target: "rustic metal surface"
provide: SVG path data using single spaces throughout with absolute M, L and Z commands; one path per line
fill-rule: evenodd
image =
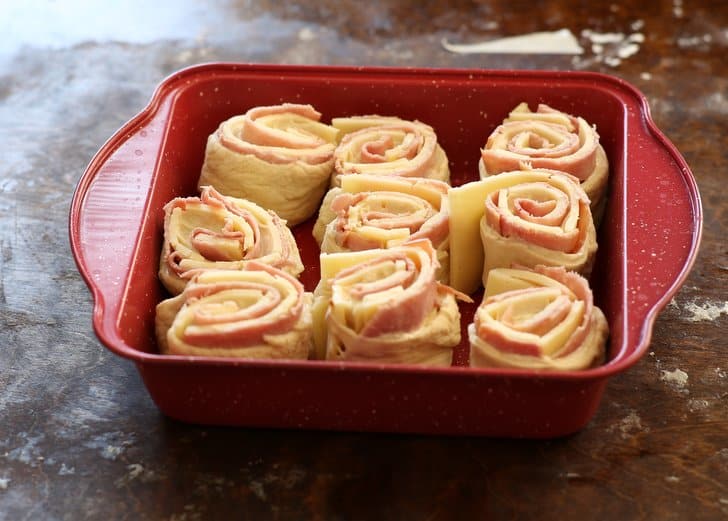
M 124 2 L 114 9 L 101 3 L 10 0 L 0 4 L 0 275 L 0 520 L 33 519 L 474 519 L 479 518 L 718 519 L 728 517 L 728 354 L 724 332 L 728 324 L 728 200 L 724 197 L 728 168 L 728 9 L 721 1 L 680 2 L 551 2 L 544 9 L 531 2 L 391 2 L 315 1 L 298 3 L 226 1 Z M 610 381 L 598 414 L 584 431 L 561 441 L 528 441 L 343 433 L 204 428 L 179 424 L 163 418 L 148 397 L 133 365 L 105 351 L 91 332 L 91 299 L 70 255 L 67 234 L 68 209 L 73 189 L 90 158 L 111 134 L 145 105 L 158 81 L 185 65 L 216 60 L 280 63 L 591 70 L 613 74 L 635 84 L 648 96 L 654 119 L 690 163 L 704 200 L 705 222 L 701 252 L 687 283 L 657 319 L 649 353 L 634 368 Z M 491 54 L 459 55 L 446 51 L 441 42 L 467 43 L 558 28 L 569 28 L 585 51 L 583 55 Z

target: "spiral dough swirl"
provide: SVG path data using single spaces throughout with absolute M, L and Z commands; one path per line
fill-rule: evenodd
M 311 294 L 304 292 L 300 282 L 287 273 L 259 262 L 251 261 L 241 271 L 209 270 L 197 273 L 181 294 L 161 302 L 157 307 L 156 331 L 161 351 L 167 354 L 253 358 L 307 358 L 312 348 Z
M 203 187 L 200 197 L 176 198 L 165 205 L 164 238 L 159 274 L 161 280 L 170 293 L 177 294 L 183 290 L 190 277 L 200 270 L 211 269 L 241 270 L 251 259 L 282 269 L 295 277 L 303 271 L 303 266 L 297 246 L 291 232 L 275 213 L 265 210 L 252 202 L 222 195 L 210 187 Z
M 584 278 L 561 267 L 538 266 L 533 270 L 517 268 L 499 268 L 491 271 L 487 281 L 484 299 L 476 310 L 474 321 L 468 328 L 470 347 L 470 365 L 474 367 L 508 367 L 534 369 L 571 370 L 586 369 L 602 362 L 608 330 L 606 319 L 600 309 L 593 304 L 592 292 Z

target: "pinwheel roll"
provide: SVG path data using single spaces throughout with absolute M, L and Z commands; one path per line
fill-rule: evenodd
M 562 171 L 577 177 L 591 202 L 595 222 L 599 222 L 605 206 L 608 175 L 608 163 L 606 154 L 599 142 L 599 137 L 595 128 L 591 126 L 581 117 L 575 117 L 552 108 L 544 104 L 539 105 L 536 112 L 532 112 L 526 103 L 520 103 L 489 137 L 485 146 L 481 151 L 482 156 L 480 166 L 481 178 L 503 172 L 516 170 L 526 165 L 530 168 L 544 168 Z
M 363 361 L 382 363 L 404 363 L 445 366 L 451 365 L 453 348 L 460 342 L 460 317 L 455 291 L 435 281 L 437 265 L 436 253 L 429 240 L 416 240 L 400 246 L 384 249 L 321 255 L 321 281 L 315 292 L 313 316 L 318 355 L 330 360 Z
M 387 176 L 420 177 L 435 179 L 449 183 L 450 175 L 447 156 L 437 141 L 437 137 L 433 128 L 421 122 L 404 120 L 394 117 L 368 116 L 346 118 L 334 118 L 331 124 L 345 132 L 335 152 L 335 173 L 331 184 L 335 186 L 339 185 L 338 176 L 345 174 L 369 174 Z
M 192 274 L 200 270 L 209 269 L 240 270 L 248 263 L 253 260 L 281 269 L 297 277 L 304 269 L 293 234 L 277 215 L 247 200 L 224 196 L 211 187 L 202 187 L 201 197 L 175 198 L 164 206 L 164 241 L 160 259 L 159 278 L 172 295 L 180 294 Z
M 156 334 L 160 351 L 165 354 L 225 357 L 307 359 L 312 350 L 313 336 L 311 313 L 312 294 L 304 292 L 302 284 L 288 273 L 252 260 L 241 271 L 217 270 L 200 271 L 195 275 L 182 293 L 159 303 L 156 310 Z
M 494 269 L 489 273 L 483 300 L 475 312 L 474 322 L 468 326 L 470 349 L 470 366 L 475 367 L 503 367 L 546 370 L 578 370 L 590 368 L 603 362 L 608 329 L 607 321 L 599 308 L 594 305 L 591 290 L 583 277 L 562 267 L 537 266 L 534 270 L 503 268 Z
M 449 277 L 449 217 L 447 195 L 449 185 L 441 181 L 422 178 L 387 177 L 364 174 L 341 176 L 341 187 L 332 188 L 325 198 L 313 231 L 315 238 L 319 241 L 322 252 L 330 253 L 392 247 L 410 240 L 428 238 L 436 249 L 439 265 L 437 279 L 446 284 Z
M 334 164 L 333 155 L 339 131 L 319 121 L 321 114 L 309 105 L 285 103 L 281 105 L 256 107 L 243 114 L 224 121 L 208 139 L 199 185 L 211 185 L 223 194 L 250 200 L 263 207 L 274 211 L 292 227 L 314 214 L 329 183 Z
M 498 176 L 502 186 L 486 195 L 484 214 L 480 223 L 480 233 L 484 251 L 483 284 L 492 268 L 516 265 L 531 267 L 541 264 L 551 266 L 563 266 L 586 276 L 590 274 L 597 247 L 596 234 L 588 199 L 576 179 L 561 172 L 542 169 L 503 173 Z

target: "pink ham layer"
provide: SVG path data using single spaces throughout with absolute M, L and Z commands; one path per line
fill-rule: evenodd
M 339 174 L 360 173 L 355 166 L 345 167 L 343 163 L 348 162 L 341 158 L 343 151 L 350 147 L 352 142 L 361 136 L 380 131 L 401 131 L 407 134 L 413 134 L 415 137 L 399 158 L 409 159 L 408 167 L 386 174 L 404 177 L 426 177 L 434 161 L 437 142 L 433 130 L 428 126 L 421 123 L 402 122 L 374 127 L 364 128 L 346 135 L 342 139 L 335 153 L 335 169 Z M 382 136 L 365 144 L 359 152 L 359 161 L 350 161 L 354 163 L 384 163 L 388 162 L 383 153 L 393 145 L 393 140 L 388 136 Z
M 300 134 L 276 132 L 272 129 L 257 122 L 258 118 L 265 116 L 292 113 L 314 121 L 319 121 L 322 114 L 309 105 L 285 103 L 280 105 L 256 107 L 246 112 L 241 134 L 235 139 L 229 139 L 222 130 L 223 123 L 216 133 L 221 143 L 227 149 L 242 154 L 253 155 L 266 162 L 277 164 L 283 164 L 300 161 L 313 165 L 324 163 L 332 158 L 334 145 L 313 134 L 301 132 Z M 291 149 L 286 154 L 280 149 Z
M 573 126 L 573 130 L 561 125 L 542 121 L 534 117 L 534 121 L 541 125 L 545 125 L 562 135 L 564 140 L 561 146 L 550 148 L 535 147 L 526 149 L 516 146 L 512 139 L 508 142 L 507 151 L 491 148 L 496 138 L 503 134 L 507 136 L 517 135 L 522 132 L 528 132 L 532 123 L 527 120 L 512 121 L 501 124 L 488 139 L 485 148 L 481 150 L 482 159 L 489 175 L 520 169 L 522 163 L 529 163 L 532 168 L 544 168 L 562 171 L 573 175 L 583 182 L 594 172 L 599 137 L 595 129 L 582 120 L 540 103 L 536 113 L 546 114 L 552 113 L 565 115 Z M 580 129 L 587 134 L 586 142 L 582 145 L 579 140 L 578 133 Z
M 299 281 L 287 273 L 259 262 L 252 261 L 246 265 L 245 271 L 263 271 L 280 278 L 285 279 L 297 295 L 294 305 L 279 316 L 270 317 L 285 297 L 275 288 L 253 281 L 229 281 L 217 283 L 196 285 L 192 283 L 184 293 L 187 300 L 202 298 L 227 290 L 236 290 L 253 289 L 272 296 L 271 300 L 260 299 L 261 305 L 254 305 L 234 313 L 222 315 L 207 315 L 201 312 L 195 313 L 193 323 L 197 325 L 211 326 L 217 324 L 235 323 L 235 328 L 226 329 L 223 333 L 204 332 L 195 334 L 185 331 L 182 340 L 189 344 L 201 346 L 228 347 L 242 347 L 264 343 L 264 335 L 281 334 L 290 331 L 302 315 L 304 288 Z
M 584 313 L 580 324 L 558 353 L 559 358 L 565 356 L 579 348 L 587 337 L 592 323 L 593 303 L 593 296 L 587 281 L 577 273 L 568 271 L 562 267 L 554 267 L 538 266 L 532 270 L 558 281 L 573 292 L 577 299 L 585 303 Z M 508 328 L 499 328 L 480 322 L 476 313 L 475 326 L 478 337 L 500 351 L 509 353 L 536 356 L 542 356 L 537 343 L 519 342 L 508 336 Z M 568 314 L 571 303 L 565 293 L 563 299 L 557 299 L 556 304 L 545 309 L 536 315 L 527 323 L 521 325 L 517 330 L 532 333 L 540 336 L 554 327 Z M 539 288 L 531 288 L 494 295 L 486 299 L 480 306 L 484 306 L 509 299 L 515 295 L 539 290 Z M 507 312 L 503 322 L 507 322 Z
M 401 298 L 381 306 L 371 319 L 359 333 L 363 337 L 377 337 L 388 333 L 408 331 L 419 327 L 434 305 L 438 289 L 438 284 L 435 279 L 435 272 L 438 266 L 435 250 L 429 241 L 421 240 L 412 242 L 408 247 L 421 248 L 425 254 L 425 262 L 418 268 L 412 259 L 403 252 L 395 249 L 376 259 L 342 270 L 332 281 L 332 285 L 336 284 L 337 280 L 348 276 L 362 268 L 389 261 L 403 260 L 407 269 L 394 276 L 369 283 L 362 283 L 352 287 L 352 297 L 361 299 L 367 294 L 379 292 L 401 285 L 406 289 Z
M 383 229 L 408 228 L 412 236 L 407 240 L 429 239 L 436 248 L 449 236 L 449 216 L 447 212 L 439 211 L 428 219 L 423 219 L 413 215 L 405 216 L 380 212 L 369 212 L 363 216 L 361 224 L 374 226 Z M 335 240 L 338 244 L 351 250 L 361 250 L 377 248 L 381 245 L 365 238 L 348 228 L 348 217 L 349 209 L 363 201 L 370 195 L 367 191 L 355 194 L 343 193 L 334 198 L 331 204 L 331 208 L 337 215 L 335 226 L 336 234 Z
M 539 202 L 524 198 L 518 198 L 513 201 L 513 213 L 506 213 L 498 207 L 498 200 L 501 190 L 494 192 L 487 197 L 485 203 L 485 217 L 487 222 L 496 232 L 505 237 L 515 236 L 530 243 L 555 251 L 570 253 L 577 251 L 583 242 L 586 229 L 582 224 L 584 213 L 589 204 L 588 200 L 577 191 L 578 185 L 574 182 L 572 191 L 564 193 L 564 197 L 554 201 Z M 543 230 L 528 225 L 529 223 L 540 224 L 556 227 L 567 217 L 573 204 L 579 205 L 579 224 L 576 228 L 556 233 L 547 233 Z M 563 173 L 552 171 L 553 175 L 563 176 Z
M 238 206 L 210 186 L 204 186 L 199 197 L 175 198 L 165 206 L 165 211 L 169 216 L 175 208 L 181 208 L 184 212 L 188 205 L 207 205 L 219 208 L 231 214 L 243 218 L 253 231 L 252 246 L 244 253 L 243 260 L 250 260 L 259 258 L 267 254 L 263 250 L 264 244 L 261 238 L 261 233 L 259 224 L 253 215 Z M 230 223 L 226 222 L 222 231 L 216 232 L 200 228 L 195 228 L 192 233 L 192 245 L 196 247 L 201 255 L 210 261 L 231 260 L 220 258 L 224 256 L 215 251 L 213 245 L 208 241 L 199 239 L 202 234 L 209 239 L 236 240 L 241 242 L 241 247 L 245 238 L 242 232 L 235 232 L 231 230 Z M 191 277 L 193 273 L 182 269 L 180 263 L 183 259 L 179 253 L 171 250 L 166 260 L 171 270 L 179 276 Z M 273 267 L 280 268 L 286 265 L 291 253 L 289 243 L 285 240 L 281 240 L 281 260 Z M 275 215 L 270 215 L 277 232 L 283 233 L 285 225 Z

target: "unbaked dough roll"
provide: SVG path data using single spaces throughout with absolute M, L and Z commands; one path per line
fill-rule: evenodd
M 361 362 L 396 363 L 447 366 L 451 365 L 453 348 L 460 342 L 460 316 L 455 291 L 437 282 L 434 275 L 437 268 L 436 252 L 428 240 L 417 240 L 394 248 L 321 255 L 321 281 L 316 289 L 313 313 L 317 353 L 327 359 Z
M 288 273 L 252 260 L 241 271 L 207 270 L 195 275 L 182 293 L 158 304 L 156 310 L 156 333 L 160 351 L 165 354 L 225 357 L 307 359 L 312 350 L 313 338 L 311 312 L 312 294 L 304 292 L 302 284 Z
M 595 223 L 599 222 L 604 211 L 609 168 L 606 154 L 600 143 L 597 131 L 582 118 L 572 116 L 540 103 L 536 112 L 532 112 L 526 103 L 520 103 L 489 137 L 485 146 L 481 151 L 480 171 L 481 177 L 519 169 L 524 165 L 533 168 L 544 168 L 562 171 L 577 177 L 590 200 Z
M 503 173 L 498 176 L 500 187 L 485 196 L 485 211 L 480 223 L 480 232 L 484 253 L 483 284 L 492 268 L 516 265 L 531 267 L 541 264 L 551 266 L 563 266 L 586 276 L 590 274 L 597 248 L 596 233 L 587 196 L 576 179 L 564 173 L 545 169 L 536 169 Z
M 233 117 L 221 123 L 218 129 L 208 138 L 204 162 L 198 186 L 211 185 L 223 194 L 250 200 L 267 209 L 274 211 L 292 227 L 314 214 L 329 183 L 333 168 L 333 152 L 340 132 L 333 127 L 319 122 L 321 114 L 309 105 L 285 103 L 277 106 L 254 107 L 243 115 Z
M 421 122 L 404 120 L 394 117 L 368 116 L 346 118 L 333 118 L 332 125 L 342 130 L 344 134 L 335 152 L 335 174 L 332 178 L 332 185 L 339 185 L 338 176 L 345 174 L 370 174 L 386 176 L 421 177 L 441 180 L 449 183 L 450 177 L 447 155 L 437 141 L 437 137 L 433 128 Z
M 412 240 L 425 238 L 430 240 L 436 249 L 439 265 L 437 279 L 445 284 L 449 280 L 449 218 L 447 194 L 449 187 L 446 183 L 434 179 L 379 176 L 366 174 L 348 174 L 341 177 L 341 187 L 332 188 L 324 199 L 313 233 L 319 243 L 322 252 L 329 253 L 391 247 Z
M 224 196 L 211 187 L 203 187 L 199 197 L 175 198 L 164 206 L 164 240 L 160 260 L 159 277 L 169 292 L 175 295 L 182 291 L 190 277 L 199 270 L 210 269 L 241 270 L 252 259 L 283 270 L 297 277 L 304 269 L 293 234 L 277 215 L 247 200 Z
M 604 358 L 608 327 L 604 314 L 593 302 L 592 292 L 584 278 L 561 267 L 538 266 L 532 270 L 504 268 L 494 269 L 489 273 L 482 302 L 476 310 L 473 323 L 468 326 L 470 349 L 470 366 L 475 367 L 502 367 L 547 370 L 582 370 L 601 364 Z

